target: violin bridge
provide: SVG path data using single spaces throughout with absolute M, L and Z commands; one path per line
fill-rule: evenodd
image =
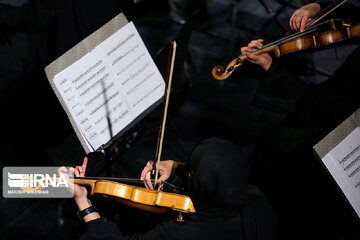
M 342 26 L 344 30 L 344 34 L 345 34 L 347 39 L 351 39 L 350 26 L 351 28 L 352 22 L 349 20 L 343 20 L 342 22 Z
M 345 27 L 350 27 L 352 24 L 353 23 L 349 20 L 343 20 L 342 22 L 342 26 Z
M 336 27 L 334 19 L 330 19 L 330 22 L 331 30 L 336 30 Z
M 164 182 L 162 180 L 159 184 L 158 189 L 158 191 L 163 191 L 164 186 Z

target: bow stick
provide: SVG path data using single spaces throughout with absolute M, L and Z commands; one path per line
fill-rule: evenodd
M 175 41 L 170 43 L 172 47 L 170 49 L 169 58 L 170 68 L 168 68 L 166 83 L 166 87 L 164 97 L 165 103 L 164 101 L 162 119 L 159 131 L 157 146 L 156 151 L 154 165 L 155 163 L 155 181 L 154 186 L 156 186 L 158 178 L 159 166 L 160 161 L 161 157 L 165 128 L 169 99 L 172 81 L 173 70 L 174 66 L 176 49 L 176 43 Z

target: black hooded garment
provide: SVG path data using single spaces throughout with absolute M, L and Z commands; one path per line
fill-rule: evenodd
M 160 224 L 154 229 L 142 235 L 123 236 L 117 227 L 112 222 L 106 222 L 102 219 L 97 219 L 86 223 L 87 230 L 81 237 L 81 239 L 152 239 L 160 240 L 165 239 L 235 239 L 239 240 L 246 239 L 275 239 L 276 216 L 266 199 L 259 190 L 248 185 L 249 168 L 248 167 L 248 160 L 236 145 L 230 142 L 220 139 L 213 138 L 204 141 L 195 147 L 190 157 L 189 164 L 191 175 L 189 182 L 190 194 L 197 212 L 189 217 L 187 222 L 181 224 L 171 221 L 164 222 Z

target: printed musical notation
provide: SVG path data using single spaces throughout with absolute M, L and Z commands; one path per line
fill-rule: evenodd
M 360 216 L 360 127 L 358 127 L 327 154 L 321 159 L 349 201 L 352 205 L 357 214 Z
M 94 49 L 67 68 L 55 75 L 54 82 L 60 94 L 76 124 L 81 134 L 85 139 L 89 148 L 94 151 L 107 142 L 114 136 L 155 103 L 159 101 L 164 94 L 165 84 L 161 75 L 146 48 L 133 23 L 130 22 L 101 43 Z

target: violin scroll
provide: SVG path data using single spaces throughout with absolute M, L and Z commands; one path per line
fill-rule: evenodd
M 243 64 L 244 56 L 241 56 L 237 58 L 232 60 L 227 66 L 225 70 L 223 67 L 224 66 L 219 65 L 214 67 L 212 71 L 212 74 L 215 79 L 219 80 L 223 80 L 229 77 L 235 69 Z
M 223 80 L 227 78 L 229 76 L 223 76 L 225 75 L 225 71 L 223 66 L 219 65 L 217 66 L 215 66 L 212 71 L 212 74 L 215 79 L 219 80 Z

